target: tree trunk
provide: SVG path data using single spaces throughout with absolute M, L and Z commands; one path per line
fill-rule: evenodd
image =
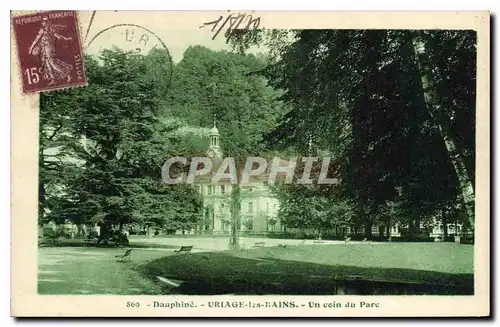
M 366 238 L 367 236 L 367 238 L 372 236 L 372 230 L 373 222 L 369 221 L 365 223 L 364 230 L 365 228 L 364 233 Z
M 235 184 L 232 189 L 231 198 L 231 228 L 230 249 L 239 249 L 239 240 L 240 218 L 241 203 L 240 196 L 240 188 L 238 184 Z
M 43 227 L 44 223 L 44 218 L 46 199 L 46 193 L 45 186 L 43 182 L 39 182 L 39 190 L 38 215 L 38 225 Z
M 415 217 L 411 216 L 409 221 L 408 228 L 408 235 L 411 237 L 415 236 L 414 235 L 415 228 L 414 227 L 414 222 L 413 218 Z
M 446 239 L 448 236 L 447 216 L 444 211 L 445 210 L 441 209 L 442 222 L 443 226 L 443 230 L 444 238 Z
M 454 141 L 449 132 L 449 127 L 447 121 L 442 113 L 442 104 L 439 97 L 436 92 L 431 75 L 432 69 L 430 62 L 425 50 L 425 44 L 417 31 L 412 38 L 413 47 L 419 69 L 423 93 L 426 105 L 433 123 L 437 126 L 442 137 L 458 179 L 461 193 L 465 205 L 467 217 L 472 230 L 474 230 L 474 189 L 465 165 L 461 157 Z
M 393 210 L 391 205 L 391 209 L 388 216 L 387 215 L 386 224 L 386 234 L 387 238 L 390 238 L 391 236 L 391 228 L 392 226 L 391 217 L 393 213 Z

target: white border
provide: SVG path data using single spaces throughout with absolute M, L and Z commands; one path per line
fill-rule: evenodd
M 431 0 L 422 0 L 411 2 L 380 0 L 376 1 L 337 1 L 333 3 L 328 3 L 323 0 L 310 0 L 300 3 L 288 1 L 275 4 L 265 1 L 240 2 L 236 6 L 234 1 L 222 1 L 218 0 L 209 2 L 203 1 L 184 1 L 177 3 L 165 2 L 161 5 L 161 9 L 224 9 L 229 8 L 233 9 L 248 8 L 261 10 L 272 9 L 290 10 L 295 9 L 320 10 L 420 10 L 490 10 L 494 13 L 498 13 L 500 1 L 487 1 L 483 0 L 467 1 L 445 1 L 439 2 Z M 0 186 L 0 205 L 2 217 L 10 217 L 10 188 L 7 182 L 10 178 L 10 113 L 9 109 L 10 87 L 10 61 L 3 57 L 1 62 L 2 90 L 6 93 L 2 98 L 5 103 L 0 114 L 0 144 L 3 154 L 1 162 L 2 181 L 5 181 Z M 158 1 L 150 1 L 144 0 L 134 3 L 128 3 L 120 2 L 115 4 L 105 3 L 95 0 L 90 0 L 77 4 L 60 1 L 51 0 L 40 2 L 29 0 L 22 3 L 16 3 L 17 9 L 90 9 L 122 9 L 126 10 L 141 9 L 160 9 Z M 9 309 L 10 270 L 9 265 L 5 264 L 10 255 L 10 229 L 10 221 L 2 228 L 3 244 L 1 250 L 4 260 L 2 276 L 4 295 L 1 303 L 2 311 L 2 326 L 9 326 L 14 324 L 13 320 L 8 318 L 10 314 Z M 2 10 L 4 27 L 2 31 L 4 40 L 10 40 L 10 17 L 7 10 Z M 10 52 L 2 51 L 0 56 L 8 58 Z M 492 48 L 498 40 L 497 35 L 493 35 Z M 497 83 L 492 93 L 500 94 Z M 498 200 L 496 195 L 494 201 L 496 211 Z M 134 322 L 131 324 L 138 326 L 144 322 Z M 492 71 L 492 77 L 497 82 L 496 75 Z M 498 133 L 494 128 L 494 135 L 497 140 Z M 495 233 L 499 232 L 498 222 Z M 95 322 L 100 326 L 104 322 Z M 265 322 L 253 322 L 260 325 Z M 5 0 L 1 5 L 9 3 Z M 116 323 L 124 324 L 124 320 Z M 173 320 L 168 324 L 176 324 Z M 279 322 L 273 320 L 273 324 Z M 450 321 L 446 323 L 457 323 Z M 495 123 L 499 122 L 495 118 Z

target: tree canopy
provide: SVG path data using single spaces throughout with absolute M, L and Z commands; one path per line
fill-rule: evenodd
M 280 201 L 279 219 L 289 227 L 323 229 L 350 226 L 357 230 L 362 226 L 369 235 L 375 223 L 389 228 L 397 222 L 412 234 L 438 218 L 448 222 L 466 217 L 462 222 L 472 229 L 474 224 L 476 36 L 474 31 L 346 30 L 235 30 L 230 40 L 237 52 L 216 51 L 200 46 L 189 46 L 180 62 L 171 66 L 164 50 L 154 50 L 144 56 L 112 49 L 85 60 L 89 86 L 41 94 L 40 102 L 40 222 L 50 220 L 100 224 L 106 228 L 131 223 L 174 230 L 191 228 L 203 218 L 203 199 L 190 185 L 164 185 L 161 181 L 161 167 L 168 156 L 203 156 L 208 145 L 207 132 L 215 117 L 222 137 L 221 146 L 226 157 L 284 155 L 330 157 L 340 185 L 279 185 L 272 190 Z M 234 187 L 231 202 L 233 221 L 239 220 L 240 188 Z M 267 55 L 244 54 L 245 49 L 254 44 L 263 44 L 270 50 Z
M 469 198 L 460 195 L 474 190 L 463 191 L 474 182 L 474 159 L 476 36 L 473 31 L 424 31 L 420 32 L 405 30 L 299 30 L 275 32 L 269 31 L 238 32 L 232 40 L 236 49 L 242 50 L 255 43 L 267 44 L 273 57 L 270 63 L 261 71 L 273 87 L 284 90 L 282 100 L 291 108 L 276 128 L 266 138 L 268 143 L 285 147 L 294 147 L 302 154 L 328 153 L 338 164 L 338 173 L 341 180 L 340 193 L 326 195 L 332 206 L 339 201 L 347 200 L 354 203 L 353 225 L 364 225 L 368 234 L 376 221 L 389 225 L 387 218 L 388 207 L 398 208 L 397 216 L 391 218 L 409 226 L 410 232 L 450 207 L 463 208 Z M 434 97 L 429 97 L 427 88 L 422 85 L 427 80 L 431 80 Z M 415 49 L 415 40 L 425 47 L 422 57 Z M 468 211 L 470 228 L 473 223 L 473 211 Z M 461 164 L 466 170 L 459 170 Z
M 129 224 L 156 226 L 171 231 L 193 228 L 203 217 L 203 199 L 191 185 L 164 185 L 161 181 L 161 167 L 169 156 L 203 156 L 208 146 L 206 131 L 212 126 L 215 115 L 224 138 L 221 145 L 226 155 L 241 156 L 259 150 L 263 135 L 275 126 L 284 109 L 278 93 L 268 86 L 264 77 L 250 74 L 264 66 L 262 60 L 252 55 L 241 55 L 222 51 L 217 52 L 198 46 L 187 49 L 181 62 L 174 66 L 173 79 L 167 81 L 168 57 L 157 49 L 145 56 L 124 52 L 119 49 L 105 50 L 97 57 L 88 57 L 85 64 L 90 84 L 86 87 L 41 94 L 40 161 L 40 222 L 55 220 L 59 222 L 72 221 L 78 224 L 97 223 L 107 228 Z

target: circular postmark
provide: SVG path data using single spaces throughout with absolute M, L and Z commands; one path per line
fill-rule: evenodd
M 98 54 L 105 49 L 109 49 L 114 47 L 141 55 L 148 55 L 154 52 L 159 55 L 162 59 L 158 64 L 163 65 L 162 77 L 165 81 L 167 89 L 172 80 L 173 67 L 172 58 L 167 47 L 160 37 L 152 31 L 142 26 L 135 24 L 116 24 L 102 30 L 92 37 L 86 46 L 85 53 L 91 55 Z

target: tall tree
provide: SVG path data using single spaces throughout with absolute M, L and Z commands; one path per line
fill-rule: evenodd
M 461 192 L 470 226 L 474 229 L 474 189 L 473 184 L 468 172 L 464 161 L 462 157 L 451 132 L 449 109 L 443 108 L 444 104 L 437 90 L 432 72 L 433 68 L 432 64 L 426 50 L 426 43 L 421 32 L 415 32 L 412 40 L 416 58 L 419 67 L 423 93 L 428 111 L 434 123 L 437 127 L 443 139 L 451 161 L 458 179 Z M 460 39 L 459 47 L 461 47 L 469 36 L 468 34 L 456 36 Z M 455 116 L 452 114 L 451 119 Z
M 458 175 L 446 144 L 436 128 L 436 120 L 430 115 L 420 74 L 423 70 L 417 67 L 412 43 L 414 31 L 366 30 L 300 30 L 288 32 L 294 36 L 285 38 L 290 41 L 272 49 L 279 54 L 263 71 L 273 87 L 284 89 L 283 100 L 291 109 L 268 139 L 272 144 L 293 147 L 302 153 L 311 145 L 332 155 L 338 162 L 344 197 L 354 200 L 357 206 L 357 220 L 365 226 L 365 232 L 370 233 L 372 224 L 386 213 L 387 202 L 399 201 L 407 216 L 402 222 L 409 225 L 411 231 L 433 217 L 464 184 L 456 180 L 474 171 L 474 155 L 475 69 L 475 35 L 469 31 L 429 31 L 426 35 L 427 55 L 430 59 L 428 68 L 434 73 L 435 91 L 448 105 L 433 108 L 442 116 L 450 119 L 450 137 L 460 144 L 456 148 L 465 166 Z M 273 48 L 273 33 L 261 32 L 260 36 L 254 32 L 231 39 L 239 45 L 266 41 L 262 33 L 268 33 L 267 44 Z
M 125 224 L 134 222 L 162 227 L 175 226 L 188 229 L 196 219 L 201 218 L 201 201 L 192 188 L 183 186 L 166 186 L 161 183 L 161 168 L 165 159 L 177 151 L 175 147 L 178 136 L 173 132 L 177 127 L 166 124 L 160 118 L 161 108 L 159 101 L 162 90 L 151 76 L 148 57 L 134 55 L 117 49 L 103 51 L 98 59 L 87 58 L 86 66 L 89 83 L 87 87 L 66 90 L 46 99 L 43 116 L 52 110 L 59 112 L 67 110 L 69 123 L 66 133 L 74 141 L 64 143 L 72 160 L 61 160 L 61 167 L 68 167 L 68 161 L 78 162 L 78 166 L 58 181 L 41 169 L 41 181 L 48 181 L 58 185 L 63 192 L 53 198 L 58 199 L 59 217 L 79 223 L 99 223 L 105 230 L 116 227 L 121 228 Z M 53 127 L 44 125 L 40 130 L 49 130 Z M 44 123 L 53 124 L 48 118 Z

